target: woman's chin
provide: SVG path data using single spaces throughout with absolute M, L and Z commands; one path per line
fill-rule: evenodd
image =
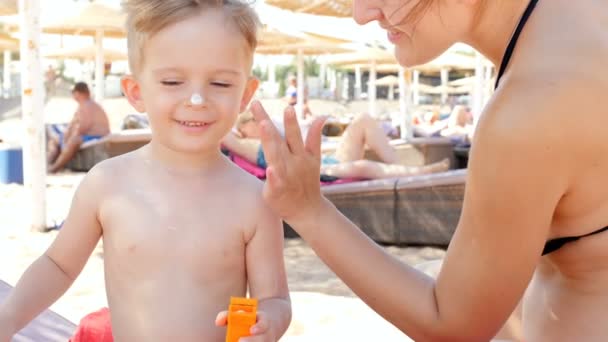
M 395 48 L 395 56 L 398 63 L 402 66 L 407 68 L 419 66 L 430 62 L 442 53 L 417 53 L 411 48 L 407 49 L 403 48 Z

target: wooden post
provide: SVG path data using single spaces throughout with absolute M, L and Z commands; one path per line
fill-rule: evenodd
M 40 26 L 40 0 L 19 0 L 19 5 L 21 36 L 20 48 L 21 52 L 22 114 L 25 128 L 23 150 L 23 158 L 24 182 L 29 194 L 31 208 L 30 229 L 40 231 L 46 229 L 46 162 L 43 108 L 44 104 L 44 90 L 39 49 L 41 31 Z
M 376 90 L 377 68 L 377 64 L 376 60 L 372 60 L 370 68 L 368 84 L 368 97 L 369 115 L 375 118 L 377 114 L 376 111 Z
M 361 99 L 362 85 L 362 69 L 361 65 L 356 65 L 355 68 L 355 79 L 354 92 L 354 96 L 355 100 L 359 100 Z
M 413 137 L 412 119 L 411 114 L 412 113 L 411 106 L 411 85 L 409 81 L 408 81 L 411 77 L 411 70 L 406 70 L 402 67 L 399 67 L 399 84 L 400 98 L 399 98 L 401 118 L 400 119 L 400 124 L 401 138 L 410 141 Z
M 9 50 L 5 50 L 4 53 L 4 60 L 3 83 L 3 97 L 6 99 L 10 97 L 11 85 L 11 73 L 10 69 L 11 59 L 11 51 Z
M 418 70 L 414 70 L 413 73 L 413 101 L 414 106 L 416 106 L 420 105 L 420 96 L 419 83 L 420 71 Z
M 476 52 L 475 82 L 474 83 L 471 102 L 472 106 L 472 112 L 474 119 L 474 125 L 476 125 L 479 117 L 483 109 L 484 85 L 484 66 L 483 59 L 482 55 L 478 52 Z
M 105 65 L 104 61 L 103 48 L 103 30 L 99 29 L 96 32 L 95 42 L 96 46 L 95 71 L 95 100 L 100 103 L 104 97 L 104 86 L 105 88 L 104 79 L 105 79 L 104 74 Z
M 297 102 L 295 108 L 298 119 L 302 120 L 304 117 L 304 109 L 305 77 L 304 58 L 302 49 L 298 49 L 297 54 Z

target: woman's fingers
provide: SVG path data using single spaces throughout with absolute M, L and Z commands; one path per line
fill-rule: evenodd
M 298 123 L 295 111 L 293 107 L 290 106 L 285 109 L 284 114 L 285 138 L 287 142 L 289 148 L 292 153 L 297 154 L 301 154 L 304 150 L 304 145 L 302 141 L 301 131 Z
M 321 149 L 321 136 L 323 127 L 327 118 L 328 117 L 322 117 L 314 120 L 307 134 L 306 141 L 306 151 L 314 155 L 315 157 L 320 159 Z
M 250 107 L 252 113 L 256 122 L 261 122 L 265 120 L 271 121 L 271 120 L 269 116 L 259 101 L 253 101 Z
M 261 142 L 266 162 L 268 166 L 273 166 L 277 172 L 283 174 L 285 171 L 287 161 L 286 160 L 289 156 L 290 152 L 285 142 L 272 123 L 273 122 L 265 121 L 260 123 L 261 137 Z

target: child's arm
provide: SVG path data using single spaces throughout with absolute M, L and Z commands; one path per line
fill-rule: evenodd
M 101 186 L 101 175 L 99 171 L 94 169 L 83 180 L 75 194 L 70 211 L 58 235 L 46 252 L 28 267 L 6 300 L 0 304 L 0 342 L 6 341 L 55 301 L 66 291 L 83 268 L 101 236 L 102 230 L 97 217 L 97 212 Z
M 265 335 L 269 337 L 262 340 L 278 341 L 287 329 L 291 321 L 291 305 L 290 301 L 283 256 L 283 232 L 282 221 L 266 207 L 262 207 L 260 218 L 256 228 L 256 232 L 247 245 L 246 260 L 250 296 L 258 299 L 258 323 L 252 327 L 251 334 L 256 335 Z

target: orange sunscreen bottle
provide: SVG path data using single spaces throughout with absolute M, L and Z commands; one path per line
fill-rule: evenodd
M 250 328 L 256 323 L 257 305 L 258 304 L 257 299 L 233 297 L 231 297 L 228 311 L 227 324 L 226 342 L 238 342 L 239 338 L 243 337 L 250 336 Z

